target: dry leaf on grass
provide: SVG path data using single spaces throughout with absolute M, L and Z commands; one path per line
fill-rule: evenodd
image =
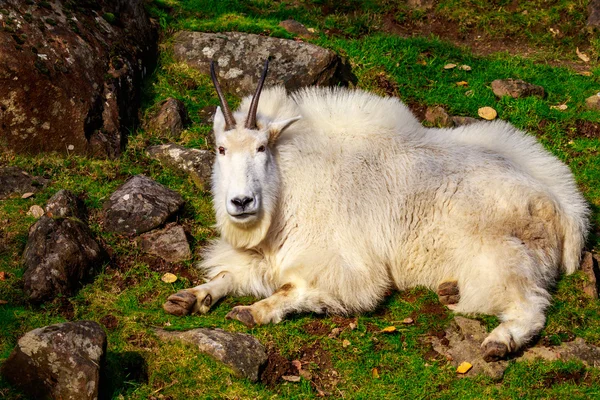
M 409 317 L 410 318 L 406 318 L 401 322 L 404 324 L 413 324 L 414 322 L 414 320 L 413 319 Z
M 555 110 L 564 111 L 568 109 L 568 106 L 565 104 L 558 104 L 560 105 L 556 105 L 550 106 L 550 108 Z
M 21 197 L 22 199 L 26 199 L 31 197 L 35 194 L 32 192 L 26 192 L 28 193 L 24 193 Z
M 462 65 L 458 67 L 460 68 L 458 69 L 465 71 L 470 71 L 473 69 L 468 65 Z
M 345 339 L 344 341 L 343 339 L 342 345 L 344 348 L 348 347 L 351 343 L 350 341 Z
M 444 65 L 443 69 L 452 69 L 456 67 L 457 65 L 453 63 L 451 63 Z
M 395 326 L 389 326 L 381 330 L 382 333 L 391 333 L 396 331 L 397 330 Z
M 372 369 L 372 374 L 373 378 L 378 379 L 380 377 L 378 371 L 377 367 Z
M 31 215 L 35 217 L 35 218 L 39 218 L 44 215 L 44 211 L 43 208 L 38 205 L 35 205 L 31 206 L 27 213 L 27 215 Z
M 286 375 L 287 376 L 282 376 L 282 379 L 289 382 L 300 382 L 301 378 L 300 376 Z
M 468 86 L 468 82 L 466 81 L 460 81 L 455 83 L 457 84 L 455 85 L 460 86 Z
M 456 372 L 460 374 L 464 374 L 468 372 L 472 367 L 472 366 L 473 365 L 468 362 L 462 362 L 457 368 Z
M 8 304 L 8 301 L 4 300 L 0 300 L 0 305 L 3 305 Z
M 6 280 L 6 272 L 2 271 L 0 271 L 0 281 L 2 281 Z
M 165 273 L 161 278 L 162 281 L 166 283 L 172 283 L 176 281 L 177 280 L 177 276 L 171 273 Z
M 478 109 L 478 115 L 482 118 L 488 120 L 492 120 L 496 118 L 497 114 L 496 110 L 491 107 L 483 107 Z
M 579 58 L 586 63 L 590 61 L 590 58 L 585 54 L 581 52 L 580 51 L 577 47 L 576 49 L 576 53 Z

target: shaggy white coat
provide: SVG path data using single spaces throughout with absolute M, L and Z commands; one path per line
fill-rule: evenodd
M 461 295 L 456 312 L 497 314 L 503 322 L 486 340 L 503 344 L 512 352 L 542 329 L 550 296 L 548 291 L 562 269 L 567 274 L 577 270 L 588 227 L 588 208 L 569 169 L 531 137 L 502 121 L 482 122 L 452 129 L 431 129 L 423 127 L 404 104 L 393 98 L 384 98 L 358 90 L 309 88 L 288 96 L 283 88 L 277 87 L 263 91 L 258 108 L 258 127 L 268 131 L 270 123 L 301 116 L 300 120 L 287 127 L 269 148 L 269 178 L 261 185 L 262 207 L 260 220 L 252 226 L 233 222 L 225 210 L 230 179 L 217 159 L 213 180 L 214 204 L 221 237 L 207 248 L 201 266 L 210 278 L 223 277 L 221 284 L 214 280 L 195 289 L 199 300 L 211 292 L 213 301 L 228 294 L 270 297 L 248 308 L 256 323 L 279 322 L 287 313 L 303 311 L 353 313 L 373 310 L 390 288 L 405 289 L 419 284 L 435 290 L 442 281 L 457 280 Z M 217 143 L 222 135 L 238 135 L 242 147 L 254 133 L 239 129 L 226 133 L 215 123 Z M 251 100 L 247 97 L 234 115 L 241 127 Z M 285 284 L 285 291 L 275 292 Z

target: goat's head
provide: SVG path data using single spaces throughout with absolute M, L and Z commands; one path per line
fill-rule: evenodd
M 280 133 L 301 117 L 277 121 L 271 121 L 265 118 L 257 118 L 258 103 L 268 69 L 268 59 L 244 122 L 238 125 L 226 101 L 217 79 L 213 62 L 211 62 L 211 76 L 221 104 L 214 117 L 214 130 L 217 152 L 213 176 L 213 193 L 218 225 L 233 225 L 238 229 L 252 229 L 259 225 L 268 227 L 277 199 L 279 187 L 279 174 L 273 153 L 274 147 Z M 258 243 L 248 243 L 244 246 L 250 246 Z

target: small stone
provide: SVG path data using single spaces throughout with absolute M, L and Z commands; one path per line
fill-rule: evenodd
M 478 120 L 474 118 L 470 117 L 462 116 L 453 116 L 452 119 L 453 122 L 456 127 L 460 126 L 471 125 L 470 124 L 478 122 Z
M 27 213 L 27 215 L 30 215 L 36 218 L 39 218 L 44 215 L 44 211 L 43 208 L 37 205 L 34 205 L 30 207 Z
M 595 110 L 600 110 L 600 92 L 596 94 L 591 96 L 586 99 L 586 105 L 588 109 Z
M 404 324 L 409 325 L 414 323 L 414 320 L 411 318 L 409 317 L 402 320 L 403 325 Z
M 199 328 L 185 331 L 168 331 L 161 329 L 155 329 L 157 336 L 164 340 L 171 341 L 175 340 L 196 345 L 200 352 L 207 354 L 222 362 L 231 368 L 236 375 L 246 378 L 253 382 L 258 381 L 260 370 L 267 360 L 267 355 L 264 346 L 255 338 L 249 334 L 237 333 L 231 333 L 220 329 Z
M 584 285 L 583 290 L 590 298 L 594 299 L 598 299 L 598 288 L 597 283 L 598 265 L 592 253 L 587 251 L 585 251 L 582 258 L 581 267 L 582 272 L 586 275 L 587 281 Z
M 587 9 L 588 13 L 587 26 L 591 28 L 595 28 L 600 27 L 600 0 L 589 0 Z
M 452 119 L 443 107 L 439 106 L 435 106 L 433 107 L 428 107 L 425 114 L 425 120 L 435 126 L 440 127 L 452 127 L 453 123 Z
M 312 33 L 301 23 L 292 19 L 288 19 L 280 22 L 278 26 L 282 27 L 291 33 L 305 38 L 311 38 L 315 35 Z
M 482 118 L 488 120 L 492 120 L 496 118 L 497 116 L 497 112 L 491 107 L 483 107 L 478 109 L 478 115 Z
M 180 194 L 142 175 L 137 175 L 126 182 L 117 189 L 103 205 L 104 221 L 104 227 L 106 231 L 132 235 L 144 233 L 156 228 L 165 223 L 167 219 L 180 209 L 184 202 Z M 125 195 L 128 195 L 136 201 L 123 200 Z
M 215 157 L 214 152 L 206 150 L 194 149 L 189 149 L 176 144 L 168 144 L 152 146 L 146 149 L 146 154 L 151 158 L 158 160 L 161 164 L 174 169 L 183 174 L 189 175 L 196 186 L 203 190 L 210 190 L 213 163 Z
M 146 125 L 146 130 L 150 131 L 160 136 L 175 139 L 179 138 L 189 120 L 185 106 L 181 101 L 173 98 L 169 98 L 160 103 L 160 108 Z
M 300 376 L 287 375 L 283 375 L 285 376 L 282 376 L 282 379 L 289 382 L 300 382 L 301 378 Z
M 491 86 L 494 93 L 497 97 L 509 96 L 515 98 L 522 98 L 532 96 L 545 97 L 545 89 L 541 86 L 531 84 L 519 79 L 504 79 L 502 80 L 496 80 L 492 81 Z
M 160 257 L 169 262 L 175 263 L 187 260 L 191 257 L 191 252 L 187 238 L 184 229 L 180 225 L 172 224 L 161 230 L 157 230 L 146 233 L 140 237 L 141 247 L 143 251 Z

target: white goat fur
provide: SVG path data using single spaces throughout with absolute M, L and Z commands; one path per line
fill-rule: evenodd
M 533 139 L 504 121 L 482 122 L 452 129 L 432 129 L 423 127 L 404 104 L 393 98 L 384 98 L 358 90 L 309 88 L 288 96 L 281 86 L 264 90 L 258 108 L 258 127 L 264 130 L 270 122 L 301 116 L 300 120 L 284 130 L 270 149 L 276 171 L 269 188 L 265 189 L 262 219 L 250 227 L 232 222 L 225 212 L 226 192 L 218 160 L 212 181 L 217 223 L 222 237 L 208 247 L 201 266 L 212 281 L 192 289 L 200 301 L 209 292 L 214 301 L 227 294 L 251 295 L 266 299 L 246 308 L 256 323 L 279 322 L 287 313 L 303 311 L 349 313 L 373 310 L 391 287 L 402 290 L 419 284 L 435 290 L 442 281 L 457 280 L 461 295 L 456 312 L 497 314 L 503 322 L 484 342 L 500 343 L 513 352 L 543 328 L 550 297 L 548 292 L 561 270 L 569 274 L 577 270 L 588 227 L 588 208 L 568 168 Z M 251 98 L 246 98 L 234 115 L 240 127 L 244 121 Z M 215 122 L 217 141 L 222 133 Z

